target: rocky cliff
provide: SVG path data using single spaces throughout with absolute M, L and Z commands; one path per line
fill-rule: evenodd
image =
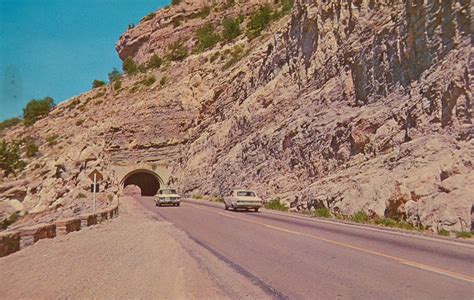
M 375 0 L 341 1 L 298 0 L 290 13 L 277 19 L 256 38 L 250 39 L 244 34 L 229 42 L 222 42 L 204 51 L 196 51 L 196 30 L 211 22 L 219 31 L 224 17 L 240 18 L 242 30 L 248 25 L 250 15 L 262 5 L 263 1 L 189 1 L 152 13 L 122 36 L 116 46 L 119 56 L 145 65 L 155 54 L 164 58 L 172 43 L 181 41 L 191 54 L 182 61 L 168 61 L 162 67 L 122 78 L 122 88 L 107 87 L 90 91 L 58 106 L 48 117 L 36 123 L 31 130 L 20 125 L 5 133 L 6 140 L 19 139 L 32 135 L 41 144 L 41 156 L 31 160 L 26 170 L 16 176 L 2 179 L 3 203 L 17 199 L 27 211 L 57 211 L 57 207 L 69 207 L 77 203 L 77 186 L 86 189 L 86 173 L 97 165 L 107 173 L 110 165 L 124 163 L 156 163 L 169 166 L 172 176 L 169 183 L 176 186 L 184 193 L 218 195 L 235 186 L 254 188 L 266 199 L 281 197 L 296 211 L 326 207 L 336 214 L 349 215 L 361 210 L 370 215 L 400 219 L 434 230 L 446 229 L 455 231 L 468 230 L 471 224 L 471 206 L 474 202 L 474 127 L 472 123 L 472 75 L 474 67 L 470 59 L 472 50 L 470 2 L 466 0 L 441 1 L 437 0 L 419 1 Z M 4 186 L 17 179 L 25 181 L 20 197 Z M 118 191 L 117 180 L 110 174 L 107 182 L 111 195 Z M 60 143 L 52 146 L 46 144 L 47 137 L 56 134 Z M 51 186 L 68 190 L 63 194 L 45 193 Z M 281 3 L 268 1 L 272 8 L 278 10 Z M 146 80 L 152 76 L 157 79 L 148 85 Z

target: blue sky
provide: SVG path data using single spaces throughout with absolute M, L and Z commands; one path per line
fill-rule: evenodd
M 22 109 L 30 99 L 50 96 L 58 103 L 90 89 L 93 79 L 106 80 L 108 72 L 114 67 L 121 70 L 121 62 L 113 47 L 121 34 L 126 31 L 129 23 L 137 24 L 142 17 L 170 3 L 170 0 L 0 0 L 0 120 L 21 115 Z

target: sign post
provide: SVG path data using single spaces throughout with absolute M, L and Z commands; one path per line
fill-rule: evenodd
M 93 195 L 93 213 L 97 212 L 96 211 L 96 194 L 98 191 L 98 184 L 97 182 L 102 180 L 103 179 L 103 175 L 96 169 L 89 174 L 89 178 L 93 181 L 92 189 Z

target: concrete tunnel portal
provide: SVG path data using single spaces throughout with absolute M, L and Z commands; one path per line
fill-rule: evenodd
M 124 188 L 130 185 L 138 186 L 141 190 L 141 196 L 152 196 L 156 195 L 158 191 L 163 184 L 161 179 L 158 174 L 152 171 L 143 169 L 144 170 L 135 170 L 126 175 L 123 180 L 123 186 Z

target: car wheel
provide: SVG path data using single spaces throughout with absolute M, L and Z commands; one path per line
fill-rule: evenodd
M 178 208 L 180 205 L 180 203 L 177 203 Z
M 229 208 L 225 202 L 224 205 L 225 210 L 229 210 Z
M 257 212 L 258 212 L 259 208 L 255 208 L 254 211 Z

